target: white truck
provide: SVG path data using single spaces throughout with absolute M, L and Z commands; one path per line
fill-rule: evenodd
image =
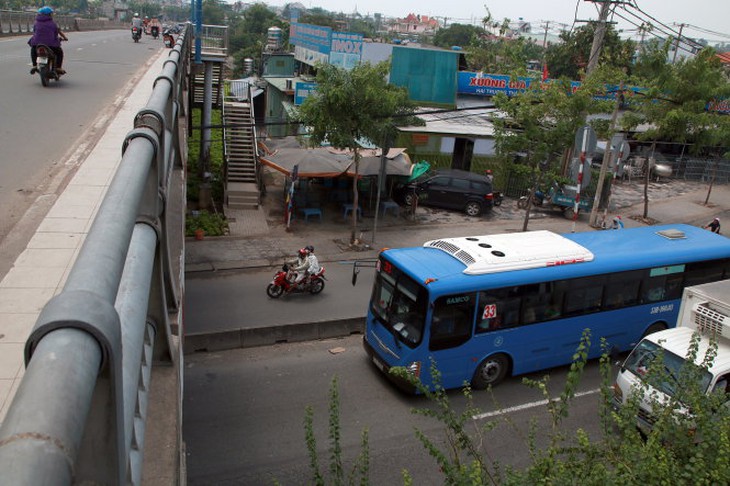
M 708 369 L 698 375 L 701 390 L 707 393 L 719 392 L 730 393 L 730 280 L 716 282 L 689 287 L 684 290 L 678 319 L 677 327 L 654 333 L 643 338 L 622 364 L 613 387 L 615 408 L 619 408 L 626 403 L 630 395 L 638 390 L 642 393 L 637 418 L 639 428 L 645 432 L 650 431 L 653 424 L 652 403 L 665 403 L 675 395 L 681 370 L 689 353 L 693 334 L 699 332 L 699 345 L 694 361 L 701 366 L 713 339 L 717 342 L 717 353 Z M 652 387 L 646 384 L 645 380 L 654 359 L 662 355 L 664 376 L 660 383 L 654 382 Z

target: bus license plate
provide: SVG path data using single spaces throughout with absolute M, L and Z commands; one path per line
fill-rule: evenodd
M 385 365 L 379 360 L 375 357 L 373 357 L 372 360 L 375 365 L 381 372 L 385 372 Z

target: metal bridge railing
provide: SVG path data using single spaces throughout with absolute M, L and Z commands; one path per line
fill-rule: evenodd
M 226 57 L 228 49 L 228 26 L 210 25 L 203 24 L 201 27 L 200 39 L 201 45 L 201 53 L 203 57 Z
M 169 216 L 169 199 L 173 169 L 181 170 L 185 141 L 178 138 L 178 114 L 184 112 L 191 28 L 181 34 L 157 78 L 146 106 L 135 115 L 135 129 L 126 136 L 121 162 L 62 292 L 50 300 L 41 313 L 25 347 L 26 372 L 0 430 L 0 484 L 140 484 L 150 375 L 153 363 L 170 363 L 176 359 L 170 322 L 180 306 L 180 274 L 173 274 L 170 247 L 171 239 L 182 240 L 182 232 Z

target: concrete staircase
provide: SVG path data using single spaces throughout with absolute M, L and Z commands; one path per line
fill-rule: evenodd
M 224 139 L 224 146 L 226 162 L 225 203 L 229 209 L 257 209 L 260 203 L 259 176 L 259 168 L 254 119 L 252 111 L 252 106 L 249 102 L 225 101 L 223 105 Z

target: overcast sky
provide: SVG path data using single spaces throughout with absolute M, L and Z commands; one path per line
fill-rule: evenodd
M 410 13 L 448 18 L 448 23 L 468 23 L 479 22 L 486 14 L 486 5 L 494 19 L 500 21 L 505 18 L 516 20 L 521 17 L 537 26 L 547 21 L 572 25 L 575 18 L 579 20 L 598 19 L 596 4 L 582 0 L 376 0 L 298 0 L 308 8 L 317 7 L 336 12 L 368 14 L 379 13 L 394 17 L 404 17 Z M 619 8 L 619 13 L 636 24 L 651 17 L 678 30 L 678 24 L 682 23 L 723 34 L 724 36 L 699 31 L 687 26 L 682 34 L 712 41 L 730 42 L 730 0 L 632 0 L 645 14 L 633 8 L 625 7 L 639 18 Z M 636 27 L 615 16 L 619 28 L 636 30 Z M 263 0 L 267 4 L 281 6 L 291 2 L 291 0 Z

